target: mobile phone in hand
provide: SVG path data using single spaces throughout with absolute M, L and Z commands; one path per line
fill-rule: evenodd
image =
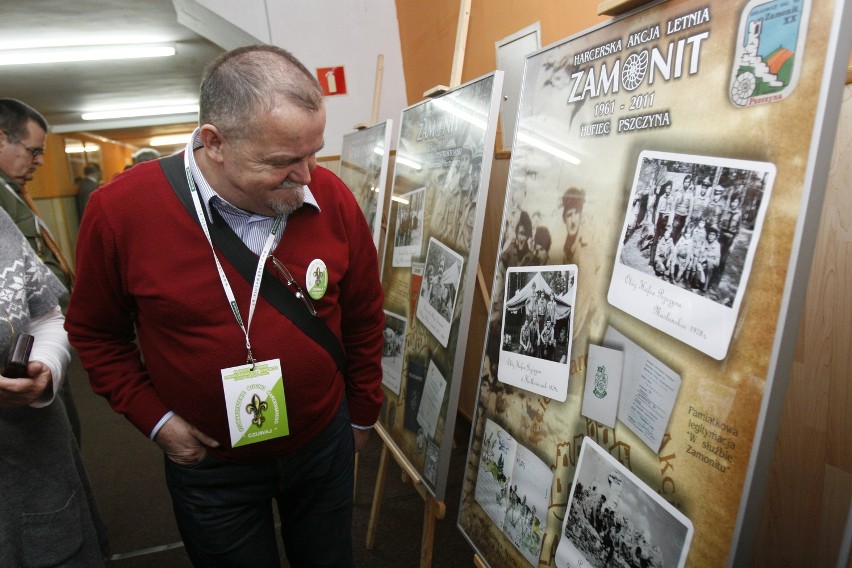
M 6 355 L 4 359 L 4 366 L 2 371 L 2 375 L 8 378 L 24 378 L 28 376 L 26 370 L 34 341 L 34 336 L 24 333 L 15 333 L 12 338 Z

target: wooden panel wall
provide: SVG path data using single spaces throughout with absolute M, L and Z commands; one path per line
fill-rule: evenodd
M 52 198 L 73 195 L 76 191 L 73 185 L 66 160 L 64 139 L 61 135 L 53 134 L 48 134 L 45 143 L 44 165 L 37 170 L 33 180 L 27 184 L 28 191 L 36 198 Z
M 78 216 L 76 202 L 76 189 L 65 152 L 65 135 L 49 133 L 46 140 L 45 164 L 37 170 L 32 181 L 27 184 L 27 188 L 35 200 L 43 219 L 51 229 L 65 255 L 73 265 L 75 258 L 76 237 L 78 230 Z M 98 138 L 74 133 L 73 139 L 96 143 L 100 146 L 100 163 L 105 183 L 124 169 L 125 165 L 131 163 L 132 148 L 126 145 L 110 143 Z
M 819 566 L 841 566 L 849 562 L 838 563 L 840 545 L 852 501 L 852 390 L 848 376 L 852 367 L 852 190 L 852 85 L 846 85 L 844 97 L 805 305 L 801 318 L 799 334 L 764 503 L 760 527 L 754 545 L 754 566 L 780 567 Z
M 512 34 L 537 21 L 541 22 L 542 45 L 547 45 L 610 18 L 597 16 L 597 0 L 576 0 L 569 2 L 550 0 L 472 0 L 465 56 L 462 72 L 463 83 L 490 72 L 496 68 L 495 42 Z M 425 91 L 438 85 L 448 85 L 450 81 L 460 4 L 459 0 L 436 0 L 430 1 L 396 0 L 408 103 L 413 104 L 422 100 Z

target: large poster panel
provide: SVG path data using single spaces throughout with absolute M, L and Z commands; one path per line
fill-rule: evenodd
M 375 246 L 378 247 L 385 199 L 385 189 L 389 159 L 393 120 L 388 120 L 344 136 L 342 145 L 340 177 L 353 192 L 372 232 Z
M 838 98 L 829 98 L 829 85 L 839 88 L 848 52 L 837 48 L 844 3 L 791 0 L 711 3 L 673 0 L 656 4 L 528 55 L 512 155 L 486 344 L 458 521 L 460 529 L 489 566 L 722 566 L 736 553 L 737 525 L 753 477 L 769 398 L 786 350 L 789 297 L 808 280 L 795 277 L 804 224 L 814 200 L 818 211 L 824 182 L 814 164 L 831 148 L 821 131 L 837 112 Z M 506 365 L 506 351 L 525 341 L 520 314 L 526 312 L 511 281 L 520 270 L 543 271 L 541 265 L 577 267 L 567 368 L 523 365 L 528 381 L 513 380 L 514 365 Z M 554 472 L 539 555 L 530 560 L 530 546 L 506 536 L 506 526 L 492 510 L 508 498 L 487 474 L 499 480 L 491 445 L 497 433 L 547 465 Z M 565 383 L 567 373 L 567 396 L 543 393 L 537 386 Z
M 385 406 L 379 420 L 410 464 L 421 473 L 423 484 L 440 501 L 445 490 L 475 280 L 495 136 L 503 73 L 497 71 L 403 110 L 401 120 L 385 249 L 382 255 L 382 280 L 385 293 L 384 309 L 406 324 L 396 326 L 405 332 L 398 377 L 384 382 Z

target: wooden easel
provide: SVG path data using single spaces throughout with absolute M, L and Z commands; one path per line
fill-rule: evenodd
M 375 541 L 375 534 L 382 498 L 389 454 L 394 458 L 402 470 L 403 481 L 409 481 L 425 502 L 421 543 L 420 568 L 430 568 L 432 564 L 435 522 L 444 518 L 446 514 L 446 504 L 434 498 L 423 485 L 421 475 L 410 463 L 381 424 L 376 424 L 375 431 L 381 438 L 383 443 L 366 539 L 366 548 L 372 551 Z M 436 96 L 460 84 L 469 22 L 471 0 L 461 0 L 450 86 L 437 86 L 424 92 L 424 97 Z M 478 276 L 481 286 L 485 292 L 484 278 L 478 266 Z
M 423 499 L 425 503 L 421 544 L 420 568 L 429 568 L 432 563 L 432 554 L 435 530 L 435 522 L 444 518 L 446 513 L 446 507 L 445 503 L 434 498 L 424 487 L 420 476 L 416 469 L 412 466 L 394 442 L 389 434 L 381 425 L 377 423 L 375 430 L 383 442 L 378 469 L 373 501 L 368 526 L 366 541 L 366 548 L 372 551 L 375 541 L 375 533 L 383 494 L 385 477 L 387 473 L 388 457 L 390 453 L 402 470 L 403 481 L 410 482 Z

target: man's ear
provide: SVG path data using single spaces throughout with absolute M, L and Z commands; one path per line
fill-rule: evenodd
M 224 159 L 223 157 L 222 146 L 224 141 L 221 133 L 216 126 L 209 124 L 205 124 L 200 127 L 200 137 L 203 144 L 202 150 L 209 159 L 217 163 L 222 163 Z

